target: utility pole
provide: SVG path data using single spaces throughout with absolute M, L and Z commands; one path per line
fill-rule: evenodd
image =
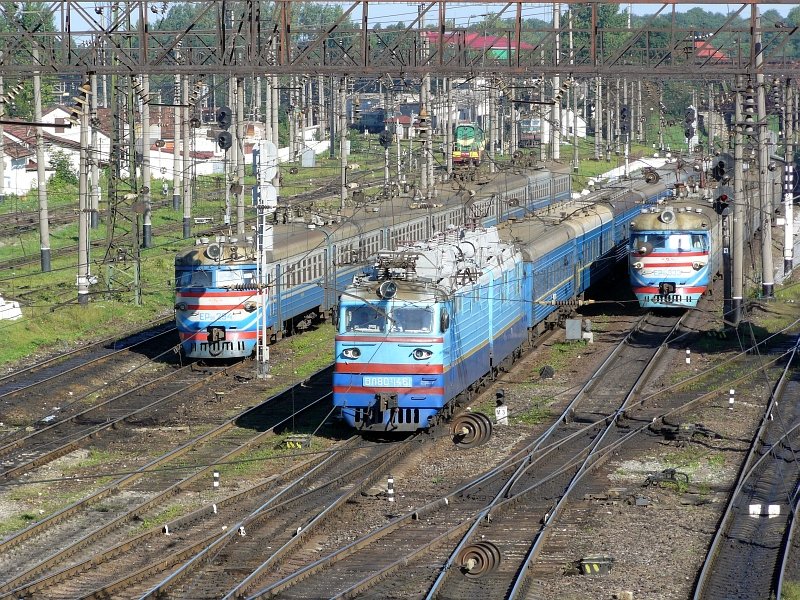
M 594 158 L 597 162 L 601 159 L 603 138 L 603 110 L 604 108 L 602 100 L 602 78 L 598 75 L 595 79 L 595 83 L 594 132 Z
M 4 132 L 2 123 L 0 122 L 0 205 L 5 201 L 5 186 L 4 165 L 5 161 L 4 142 Z M 5 116 L 5 101 L 0 100 L 0 121 L 6 117 Z M 4 84 L 3 77 L 0 75 L 0 98 L 2 98 L 4 94 Z
M 743 285 L 744 233 L 745 206 L 743 172 L 743 139 L 741 122 L 743 118 L 742 105 L 742 79 L 739 75 L 736 87 L 734 103 L 735 107 L 734 140 L 734 195 L 733 202 L 734 206 L 733 225 L 733 281 L 731 313 L 729 320 L 734 326 L 738 326 L 742 316 L 743 306 Z
M 551 110 L 550 125 L 552 133 L 550 140 L 552 148 L 551 153 L 553 160 L 560 160 L 561 128 L 561 106 L 560 99 L 554 99 L 560 89 L 560 77 L 557 73 L 553 78 L 552 82 L 554 101 Z M 555 49 L 554 62 L 556 66 L 560 65 L 561 38 L 560 37 L 560 3 L 557 2 L 553 4 L 553 28 L 555 32 Z
M 452 100 L 452 79 L 448 77 L 444 79 L 445 85 L 446 103 L 445 108 L 446 112 L 445 121 L 445 145 L 446 167 L 448 179 L 452 177 L 453 169 L 453 157 L 452 155 L 454 142 L 453 137 Z
M 182 140 L 183 144 L 182 160 L 183 184 L 183 236 L 186 240 L 191 237 L 192 191 L 191 188 L 191 177 L 190 173 L 191 163 L 191 150 L 190 119 L 189 92 L 189 83 L 188 76 L 182 77 L 182 102 L 184 105 L 184 117 L 182 122 L 183 130 Z
M 766 104 L 764 84 L 763 61 L 763 49 L 760 29 L 761 23 L 758 5 L 751 6 L 753 23 L 757 95 L 757 120 L 758 166 L 760 205 L 762 221 L 762 298 L 774 298 L 774 272 L 772 252 L 772 234 L 771 230 L 773 209 L 772 196 L 767 177 L 767 168 L 769 161 L 768 138 L 768 130 L 766 118 Z
M 41 272 L 51 272 L 51 257 L 48 204 L 46 181 L 43 128 L 37 125 L 35 129 L 37 166 L 37 184 L 39 211 L 40 255 Z M 38 70 L 34 72 L 33 82 L 34 94 L 34 120 L 37 124 L 42 122 L 42 108 L 41 75 Z M 34 44 L 31 49 L 34 62 L 39 63 L 39 48 Z
M 99 165 L 101 158 L 101 150 L 98 140 L 97 122 L 98 94 L 98 78 L 96 73 L 90 73 L 90 80 L 91 93 L 90 98 L 90 118 L 89 120 L 91 129 L 90 150 L 89 158 L 90 162 L 90 202 L 91 206 L 90 219 L 90 227 L 95 230 L 99 225 L 99 201 L 101 192 L 100 188 L 99 169 Z
M 236 173 L 237 229 L 237 233 L 240 239 L 244 240 L 245 228 L 244 183 L 245 172 L 244 155 L 245 120 L 244 107 L 244 96 L 245 94 L 243 78 L 236 78 L 236 101 L 237 105 L 236 114 Z
M 347 198 L 347 149 L 346 96 L 347 77 L 342 77 L 340 83 L 338 96 L 339 106 L 340 153 L 341 186 L 340 189 L 340 207 L 343 212 L 345 210 Z
M 89 216 L 90 206 L 88 190 L 88 107 L 87 102 L 81 102 L 79 121 L 80 126 L 79 145 L 79 188 L 78 197 L 79 203 L 78 258 L 77 291 L 78 295 L 77 300 L 79 305 L 86 306 L 89 301 L 89 248 L 90 244 L 89 235 Z M 82 97 L 86 99 L 85 92 Z
M 150 130 L 150 108 L 149 104 L 150 98 L 149 76 L 145 74 L 141 76 L 142 89 L 141 96 L 136 100 L 141 103 L 142 133 L 142 177 L 143 181 L 142 192 L 142 200 L 144 204 L 143 223 L 143 248 L 152 248 L 152 232 L 151 173 Z
M 172 206 L 173 210 L 178 211 L 181 205 L 182 171 L 181 144 L 181 116 L 182 112 L 181 89 L 181 75 L 174 75 L 173 120 L 173 185 Z
M 794 129 L 792 113 L 791 109 L 793 105 L 793 92 L 791 79 L 787 79 L 783 93 L 784 141 L 784 215 L 785 219 L 784 242 L 784 275 L 788 276 L 793 269 L 794 223 L 793 205 L 794 201 L 793 193 L 794 161 Z

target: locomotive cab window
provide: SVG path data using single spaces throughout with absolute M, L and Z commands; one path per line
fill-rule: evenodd
M 364 305 L 346 307 L 344 311 L 343 327 L 345 332 L 357 332 L 372 333 L 385 331 L 386 323 L 386 318 L 385 313 L 381 312 L 370 306 Z
M 177 275 L 176 284 L 177 287 L 212 287 L 212 281 L 211 272 L 202 270 L 196 270 L 194 271 L 185 271 L 181 272 Z
M 428 333 L 432 332 L 433 315 L 431 311 L 425 308 L 409 307 L 401 307 L 393 310 L 390 316 L 390 332 L 420 333 Z
M 229 287 L 247 285 L 253 285 L 255 281 L 255 271 L 247 271 L 237 270 L 227 271 L 221 270 L 216 272 L 216 287 Z

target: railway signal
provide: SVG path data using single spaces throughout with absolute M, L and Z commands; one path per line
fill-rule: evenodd
M 729 186 L 720 186 L 718 190 L 713 204 L 715 212 L 721 215 L 725 215 L 729 214 L 731 210 L 730 205 L 733 200 L 733 189 Z
M 391 133 L 387 130 L 383 130 L 380 134 L 378 140 L 380 144 L 384 149 L 388 149 L 392 145 L 393 137 Z
M 620 106 L 619 120 L 620 118 L 620 132 L 623 134 L 630 134 L 631 123 L 630 110 L 628 104 L 624 104 Z
M 684 126 L 684 130 L 685 138 L 689 140 L 694 137 L 696 129 L 697 110 L 692 106 L 688 106 L 685 113 Z
M 733 171 L 733 157 L 728 153 L 723 153 L 714 157 L 714 160 L 711 174 L 713 179 L 724 184 L 726 184 L 731 178 Z
M 225 130 L 229 129 L 232 123 L 232 109 L 227 106 L 222 106 L 217 110 L 216 114 L 216 118 L 218 126 Z

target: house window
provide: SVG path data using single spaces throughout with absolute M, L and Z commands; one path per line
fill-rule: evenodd
M 64 133 L 65 131 L 65 119 L 61 117 L 56 117 L 55 120 L 56 127 L 55 128 L 55 133 Z

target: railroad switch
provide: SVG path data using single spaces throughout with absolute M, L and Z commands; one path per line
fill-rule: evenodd
M 689 477 L 686 473 L 675 470 L 677 469 L 669 468 L 657 473 L 652 473 L 647 476 L 643 484 L 645 486 L 656 485 L 660 487 L 664 484 L 668 484 L 677 486 L 684 485 L 688 485 L 689 481 Z
M 663 436 L 668 440 L 678 441 L 679 445 L 693 440 L 694 436 L 699 435 L 709 438 L 720 438 L 721 436 L 712 430 L 699 423 L 681 423 L 677 425 L 663 423 L 659 425 L 651 424 L 650 430 Z

